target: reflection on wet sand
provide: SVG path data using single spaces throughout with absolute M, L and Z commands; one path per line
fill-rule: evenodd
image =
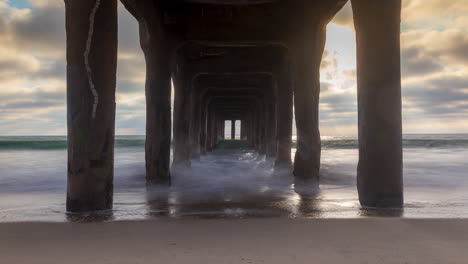
M 79 222 L 83 223 L 98 222 L 104 222 L 111 221 L 115 220 L 112 210 L 105 210 L 105 211 L 82 213 L 76 214 L 78 213 L 68 213 L 66 214 L 66 218 L 68 222 Z
M 298 216 L 303 217 L 310 217 L 319 218 L 322 216 L 322 212 L 320 206 L 320 202 L 318 198 L 320 190 L 318 190 L 310 194 L 299 194 L 300 198 L 297 208 Z
M 382 210 L 360 208 L 354 186 L 349 184 L 349 178 L 345 178 L 341 183 L 336 175 L 330 180 L 325 172 L 322 176 L 324 184 L 319 187 L 316 183 L 295 181 L 293 176 L 288 173 L 273 172 L 273 161 L 248 151 L 232 151 L 220 150 L 204 157 L 199 161 L 194 161 L 191 169 L 173 171 L 173 183 L 171 187 L 155 186 L 147 186 L 139 190 L 145 194 L 140 198 L 133 198 L 132 194 L 127 194 L 119 204 L 136 204 L 135 212 L 142 208 L 146 212 L 139 212 L 143 219 L 167 217 L 174 218 L 225 218 L 276 217 L 299 218 L 381 217 L 399 217 L 403 215 L 403 210 L 388 209 Z M 110 211 L 80 215 L 72 214 L 67 215 L 67 220 L 74 222 L 86 222 L 118 220 L 119 209 L 114 206 L 114 212 Z M 143 198 L 145 201 L 137 200 Z
M 181 217 L 220 218 L 270 217 L 320 217 L 320 209 L 317 198 L 312 195 L 305 196 L 303 195 L 293 194 L 292 197 L 275 193 L 265 193 L 261 195 L 244 195 L 235 199 L 223 197 L 212 196 L 202 200 L 193 200 L 193 197 L 170 193 L 158 193 L 149 191 L 147 195 L 148 216 L 153 217 L 167 216 L 176 218 Z
M 361 208 L 359 212 L 360 216 L 367 217 L 402 217 L 404 212 L 404 208 L 389 208 L 385 209 L 369 208 Z

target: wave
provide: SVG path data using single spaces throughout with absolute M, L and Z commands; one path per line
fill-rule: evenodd
M 27 136 L 29 137 L 17 136 L 13 137 L 9 136 L 2 136 L 0 139 L 0 150 L 58 150 L 67 148 L 67 138 L 64 136 Z M 403 144 L 404 148 L 440 148 L 444 149 L 453 148 L 468 148 L 468 135 L 464 134 L 452 135 L 424 135 L 408 135 L 404 137 Z M 356 138 L 346 137 L 327 137 L 322 140 L 322 148 L 327 149 L 354 149 L 358 148 L 358 141 Z M 144 136 L 117 136 L 115 142 L 115 148 L 144 148 L 145 140 Z M 293 149 L 297 146 L 296 141 L 293 141 Z
M 403 148 L 440 148 L 444 149 L 453 148 L 468 148 L 468 140 L 452 139 L 431 140 L 427 139 L 403 139 Z M 322 140 L 322 148 L 329 149 L 358 149 L 358 140 L 354 139 L 352 140 Z M 293 145 L 296 147 L 296 144 Z
M 49 137 L 46 136 L 42 137 L 0 137 L 0 150 L 52 150 L 67 149 L 67 138 L 63 136 L 57 137 Z M 123 136 L 121 137 L 116 137 L 115 144 L 115 148 L 138 147 L 144 147 L 145 142 L 144 137 L 138 136 Z

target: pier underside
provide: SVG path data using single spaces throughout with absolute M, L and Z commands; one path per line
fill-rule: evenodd
M 326 38 L 326 26 L 347 1 L 343 0 L 249 0 L 238 1 L 228 0 L 120 0 L 139 23 L 140 44 L 146 58 L 146 177 L 148 184 L 171 184 L 171 171 L 179 168 L 190 169 L 192 160 L 197 160 L 224 142 L 225 121 L 240 120 L 240 138 L 249 147 L 274 162 L 275 170 L 289 173 L 296 178 L 296 183 L 319 184 L 321 146 L 319 124 L 320 67 Z M 68 115 L 68 186 L 67 211 L 77 212 L 112 209 L 116 74 L 117 56 L 117 0 L 66 0 Z M 352 0 L 358 48 L 357 61 L 359 128 L 359 142 L 358 190 L 361 206 L 376 207 L 401 207 L 403 203 L 401 129 L 400 28 L 401 0 L 378 1 L 372 0 Z M 297 151 L 293 162 L 291 157 L 293 116 L 297 127 Z M 173 159 L 170 165 L 171 146 L 173 150 Z

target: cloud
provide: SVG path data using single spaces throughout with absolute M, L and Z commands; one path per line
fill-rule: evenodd
M 402 73 L 403 77 L 410 77 L 419 76 L 419 77 L 433 73 L 442 71 L 444 67 L 441 65 L 439 60 L 428 54 L 424 53 L 422 49 L 413 47 L 411 48 L 403 49 L 401 54 L 402 60 Z
M 402 14 L 403 20 L 407 23 L 422 21 L 430 21 L 434 24 L 439 23 L 448 24 L 454 17 L 465 16 L 468 10 L 468 6 L 466 0 L 452 0 L 448 1 L 444 0 L 404 0 Z
M 64 107 L 65 95 L 64 91 L 49 91 L 38 89 L 32 92 L 17 92 L 5 94 L 0 94 L 0 107 L 3 111 L 10 110 L 16 111 L 19 110 L 34 110 L 35 108 L 39 108 L 43 109 L 47 108 Z
M 431 30 L 417 30 L 406 32 L 402 34 L 402 43 L 405 48 L 413 48 L 418 49 L 430 56 L 434 57 L 441 60 L 446 63 L 465 65 L 468 61 L 468 33 L 465 31 L 457 29 L 448 29 L 443 31 Z
M 38 71 L 40 67 L 40 62 L 35 57 L 28 54 L 18 54 L 15 52 L 0 46 L 0 82 L 18 78 L 25 75 L 23 73 L 29 73 Z
M 8 1 L 0 1 L 0 88 L 0 134 L 25 133 L 25 134 L 48 133 L 36 128 L 47 126 L 52 131 L 65 131 L 64 112 L 66 105 L 65 95 L 66 91 L 65 26 L 65 13 L 63 0 L 32 0 L 30 8 L 19 9 L 8 5 Z M 122 124 L 121 120 L 128 120 L 123 123 L 127 128 L 133 118 L 144 120 L 144 112 L 145 106 L 135 95 L 144 96 L 145 61 L 139 45 L 138 30 L 138 22 L 119 4 L 119 54 L 117 96 L 119 104 L 118 109 L 117 123 Z M 136 116 L 143 114 L 143 118 Z
M 468 77 L 464 76 L 442 76 L 429 79 L 406 86 L 403 90 L 403 96 L 410 106 L 416 110 L 417 116 L 438 117 L 451 117 L 454 115 L 468 114 Z M 410 115 L 413 113 L 409 112 L 407 113 Z
M 139 82 L 135 82 L 123 80 L 118 80 L 117 85 L 117 90 L 116 88 L 117 93 L 121 94 L 134 93 L 139 93 L 144 94 L 145 92 L 144 88 L 144 84 L 143 84 Z
M 62 134 L 66 132 L 65 95 L 66 91 L 65 28 L 64 5 L 63 0 L 30 0 L 30 8 L 19 9 L 9 6 L 8 1 L 0 0 L 0 134 Z M 443 131 L 460 131 L 468 126 L 463 123 L 468 117 L 468 37 L 466 29 L 468 22 L 468 7 L 465 0 L 403 0 L 402 35 L 403 112 L 406 132 Z M 355 45 L 351 4 L 350 0 L 328 26 L 327 49 L 324 54 L 321 69 L 321 92 L 320 109 L 321 127 L 325 133 L 344 134 L 357 130 L 357 115 Z M 119 4 L 119 56 L 117 78 L 117 133 L 144 134 L 145 122 L 145 60 L 139 45 L 139 36 L 138 22 Z M 436 126 L 435 130 L 431 130 L 430 125 Z
M 39 8 L 34 11 L 36 12 L 30 12 L 23 17 L 16 19 L 12 19 L 11 24 L 14 35 L 14 44 L 21 49 L 27 50 L 31 51 L 38 56 L 51 55 L 59 56 L 64 54 L 65 41 L 64 12 L 62 7 L 49 7 L 47 8 Z

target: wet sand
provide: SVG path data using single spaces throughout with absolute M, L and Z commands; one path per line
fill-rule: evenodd
M 167 219 L 146 221 L 91 223 L 8 223 L 0 224 L 0 263 L 97 263 L 101 264 L 110 263 L 243 263 L 343 263 L 467 263 L 468 255 L 468 220 L 406 219 L 392 218 L 344 219 L 300 219 L 265 218 L 261 219 L 215 220 L 199 219 Z

